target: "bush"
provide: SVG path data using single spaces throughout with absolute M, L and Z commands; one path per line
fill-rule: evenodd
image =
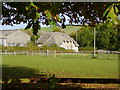
M 79 51 L 93 51 L 94 49 L 94 47 L 79 47 Z
M 80 46 L 81 47 L 92 47 L 93 45 L 93 39 L 94 41 L 93 36 L 93 28 L 89 27 L 82 27 L 76 32 L 74 32 L 69 35 L 73 38 L 73 39 L 77 41 L 77 42 Z
M 49 46 L 45 45 L 41 47 L 41 50 L 52 50 L 53 51 L 55 50 L 62 51 L 60 50 L 64 51 L 65 49 L 57 46 L 56 44 L 53 44 Z
M 49 46 L 45 45 L 41 47 L 39 47 L 32 42 L 30 42 L 27 46 L 23 47 L 15 46 L 16 47 L 8 46 L 4 47 L 6 46 L 0 46 L 3 48 L 0 50 L 30 50 L 34 51 L 43 50 L 44 51 L 48 50 L 55 51 L 53 50 L 62 51 L 74 51 L 72 50 L 67 50 L 63 48 L 59 47 L 55 44 L 53 44 Z
M 30 43 L 26 46 L 24 47 L 14 46 L 16 47 L 8 46 L 4 47 L 6 46 L 2 46 L 2 50 L 40 50 L 40 48 L 36 45 L 32 45 L 34 44 Z
M 61 30 L 61 28 L 56 26 L 56 27 L 51 28 L 53 29 L 53 32 L 60 32 Z

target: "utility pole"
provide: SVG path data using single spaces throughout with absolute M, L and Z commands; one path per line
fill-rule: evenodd
M 120 11 L 118 14 L 118 40 L 120 40 Z M 120 51 L 120 46 L 119 48 L 120 42 L 118 42 L 117 46 L 118 44 L 118 51 Z M 120 58 L 120 55 L 119 56 Z
M 78 33 L 76 31 L 76 43 L 78 40 Z
M 94 56 L 95 58 L 95 54 L 96 50 L 95 52 L 96 46 L 96 30 L 94 26 L 93 30 L 94 28 Z

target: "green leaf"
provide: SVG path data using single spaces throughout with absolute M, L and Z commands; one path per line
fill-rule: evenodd
M 61 20 L 59 16 L 57 15 L 53 18 L 56 20 L 60 21 Z
M 26 8 L 25 6 L 25 10 L 28 10 L 29 9 L 28 5 Z
M 109 12 L 110 11 L 108 7 L 103 14 L 103 17 L 107 16 L 107 15 Z
M 119 2 L 117 3 L 116 4 L 116 5 L 120 5 L 120 2 Z
M 118 24 L 120 27 L 120 20 L 118 20 Z
M 32 2 L 31 1 L 30 5 L 37 9 L 40 9 Z
M 51 11 L 46 10 L 45 13 L 48 19 L 50 19 L 52 16 L 50 12 Z
M 117 14 L 119 11 L 115 4 L 112 4 L 111 6 L 107 8 L 104 14 L 104 18 L 105 16 L 107 18 L 107 22 L 108 26 L 107 24 L 108 27 L 112 26 L 112 24 L 118 24 L 118 20 L 117 22 L 118 18 Z
M 111 10 L 108 15 L 107 17 L 110 17 L 113 23 L 117 23 L 117 19 L 118 17 L 115 13 L 114 11 L 114 7 L 112 5 Z
M 106 10 L 104 14 L 103 13 L 103 17 L 107 17 L 108 14 L 110 10 Z
M 36 12 L 36 18 L 39 18 L 40 17 L 40 13 Z
M 113 6 L 109 6 L 105 11 L 103 14 L 103 17 L 107 16 L 106 13 L 107 15 L 110 11 L 110 8 Z
M 117 7 L 118 6 L 114 6 L 115 15 L 116 14 L 118 14 L 119 10 Z
M 50 23 L 48 24 L 55 26 L 56 26 L 56 22 L 53 20 L 48 22 Z
M 111 27 L 113 25 L 112 21 L 109 21 L 107 25 L 109 27 Z

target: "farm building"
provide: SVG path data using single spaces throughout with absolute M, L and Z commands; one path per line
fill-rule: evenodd
M 72 49 L 70 50 L 78 51 L 78 46 L 79 46 L 76 41 L 67 34 L 60 32 L 42 32 L 42 33 L 36 42 L 36 44 L 40 47 L 44 45 L 50 46 L 51 44 L 55 44 L 60 47 L 67 49 Z
M 25 33 L 20 30 L 16 29 L 18 30 L 0 30 L 0 45 L 9 46 L 25 46 L 28 42 L 29 40 L 30 42 L 30 36 L 29 35 Z
M 6 46 L 6 36 L 1 33 L 0 34 L 0 45 L 2 45 Z

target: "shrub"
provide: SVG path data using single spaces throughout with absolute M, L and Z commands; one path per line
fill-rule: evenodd
M 55 50 L 62 51 L 60 50 L 64 51 L 65 49 L 57 46 L 56 44 L 53 44 L 49 46 L 45 45 L 41 47 L 41 50 Z
M 93 51 L 94 49 L 94 47 L 79 47 L 79 51 Z
M 53 29 L 53 32 L 60 32 L 61 30 L 61 28 L 56 26 L 56 27 L 51 28 Z

